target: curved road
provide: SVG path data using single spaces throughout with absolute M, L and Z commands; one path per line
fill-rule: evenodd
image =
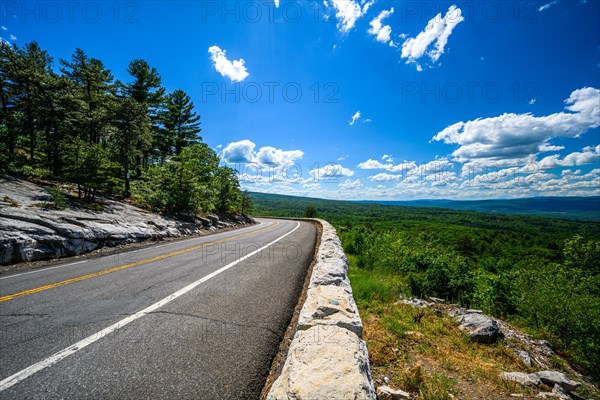
M 103 257 L 86 259 L 0 277 L 0 399 L 19 398 L 92 398 L 96 399 L 137 398 L 257 399 L 295 306 L 315 247 L 316 231 L 312 224 L 291 221 L 260 219 L 258 225 L 202 237 L 162 244 Z

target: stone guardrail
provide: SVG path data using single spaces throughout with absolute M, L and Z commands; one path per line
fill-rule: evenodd
M 348 261 L 335 230 L 329 223 L 323 220 L 316 220 L 322 227 L 322 235 L 306 294 L 306 298 L 297 320 L 296 332 L 289 347 L 281 373 L 271 387 L 266 397 L 267 400 L 314 400 L 319 399 L 336 400 L 357 399 L 376 399 L 374 385 L 371 375 L 366 344 L 362 339 L 362 324 L 354 298 L 348 277 Z

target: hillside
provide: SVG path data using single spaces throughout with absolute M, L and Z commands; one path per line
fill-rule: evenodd
M 419 207 L 445 208 L 459 210 L 528 215 L 580 220 L 600 221 L 600 197 L 538 197 L 534 198 L 481 200 L 464 200 L 460 201 L 450 200 L 425 200 L 403 201 L 365 201 L 362 203 L 372 203 L 376 204 Z
M 365 338 L 369 349 L 374 378 L 379 386 L 388 385 L 407 391 L 418 399 L 509 399 L 515 397 L 559 396 L 560 387 L 551 395 L 552 385 L 523 386 L 504 377 L 512 376 L 533 378 L 547 370 L 561 372 L 584 385 L 562 399 L 599 398 L 596 383 L 600 375 L 600 272 L 597 261 L 600 257 L 600 222 L 422 207 L 401 206 L 337 201 L 253 193 L 255 215 L 300 217 L 313 206 L 318 218 L 324 218 L 335 226 L 350 262 L 349 275 L 354 295 L 365 326 Z M 504 332 L 492 343 L 477 343 L 461 330 L 455 312 L 456 303 L 465 309 L 476 309 L 498 322 Z M 421 310 L 422 299 L 427 299 L 432 304 Z

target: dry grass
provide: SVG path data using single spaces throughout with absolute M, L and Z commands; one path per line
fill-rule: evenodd
M 390 385 L 410 392 L 420 400 L 473 399 L 510 399 L 512 394 L 517 394 L 526 398 L 533 398 L 535 393 L 518 385 L 504 381 L 499 377 L 502 371 L 527 371 L 526 367 L 512 351 L 501 343 L 493 345 L 484 345 L 471 342 L 465 333 L 459 330 L 455 322 L 449 317 L 433 309 L 419 309 L 403 304 L 379 303 L 371 303 L 361 310 L 364 324 L 364 336 L 369 349 L 375 382 L 379 385 L 384 384 L 384 376 L 390 379 Z

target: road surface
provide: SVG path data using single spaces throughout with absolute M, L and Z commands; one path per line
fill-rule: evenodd
M 232 231 L 133 250 L 114 255 L 75 261 L 0 277 L 0 399 L 19 398 L 135 399 L 141 398 L 256 399 L 265 381 L 270 365 L 293 312 L 314 250 L 316 231 L 313 225 L 302 222 L 260 219 L 260 224 Z

